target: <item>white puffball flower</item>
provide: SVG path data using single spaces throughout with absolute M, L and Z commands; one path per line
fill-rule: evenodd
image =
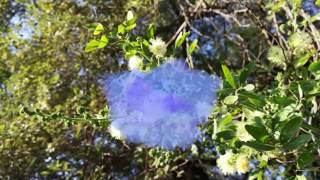
M 128 21 L 134 18 L 133 12 L 132 11 L 128 11 L 127 14 L 127 18 L 126 16 L 127 20 Z
M 244 174 L 248 172 L 249 172 L 250 168 L 249 164 L 249 160 L 247 156 L 245 155 L 239 155 L 236 161 L 236 168 L 238 173 L 240 173 Z
M 149 48 L 152 53 L 157 57 L 164 57 L 166 53 L 167 49 L 167 47 L 164 41 L 161 39 L 157 37 L 156 39 L 152 39 L 150 40 L 151 44 Z
M 143 59 L 140 57 L 135 55 L 133 56 L 132 56 L 129 58 L 128 67 L 129 70 L 138 69 L 143 65 Z
M 114 137 L 116 139 L 121 140 L 125 139 L 125 138 L 122 132 L 117 128 L 111 125 L 109 127 L 109 132 L 113 138 Z
M 217 165 L 218 167 L 224 175 L 230 175 L 236 172 L 235 162 L 234 161 L 234 157 L 235 157 L 231 150 L 227 150 L 225 154 L 220 156 L 217 160 Z
M 249 141 L 255 139 L 246 131 L 245 127 L 246 123 L 241 121 L 237 121 L 235 122 L 236 128 L 236 137 L 240 138 L 239 139 L 239 140 L 244 141 Z

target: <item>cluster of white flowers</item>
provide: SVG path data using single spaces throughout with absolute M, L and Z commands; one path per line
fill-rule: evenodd
M 140 57 L 135 55 L 133 56 L 132 56 L 129 58 L 128 67 L 129 70 L 140 69 L 143 64 L 143 59 Z
M 247 156 L 242 154 L 240 155 L 239 155 L 236 161 L 236 168 L 239 173 L 243 173 L 244 174 L 248 172 L 249 172 L 250 168 L 249 164 L 249 160 Z
M 267 56 L 268 59 L 272 65 L 279 67 L 283 69 L 286 69 L 286 56 L 288 55 L 283 53 L 287 53 L 280 48 L 282 47 L 276 46 L 272 46 L 269 50 Z
M 225 154 L 220 156 L 217 160 L 217 165 L 221 171 L 224 175 L 230 175 L 235 173 L 236 172 L 245 174 L 246 173 L 250 171 L 249 161 L 248 157 L 244 154 L 235 154 L 230 150 L 228 150 Z
M 224 175 L 228 175 L 232 174 L 236 172 L 236 168 L 234 164 L 234 155 L 231 150 L 230 150 L 225 153 L 225 154 L 220 156 L 218 160 L 217 158 L 217 165 L 221 171 Z
M 159 58 L 160 57 L 164 57 L 167 51 L 167 47 L 165 43 L 162 39 L 158 38 L 154 39 L 152 39 L 150 40 L 151 44 L 149 48 L 152 53 L 157 57 Z
M 311 36 L 307 33 L 302 31 L 298 31 L 290 36 L 288 42 L 290 47 L 292 47 L 297 54 L 305 52 L 307 50 L 312 47 L 312 45 L 313 41 Z

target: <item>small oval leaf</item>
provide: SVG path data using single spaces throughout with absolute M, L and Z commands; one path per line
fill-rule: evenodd
M 225 97 L 223 101 L 224 103 L 229 105 L 234 104 L 237 102 L 238 98 L 238 96 L 230 95 L 231 96 L 227 96 L 226 99 Z
M 99 23 L 96 27 L 94 31 L 93 35 L 99 35 L 102 31 L 103 33 L 104 29 L 103 25 Z

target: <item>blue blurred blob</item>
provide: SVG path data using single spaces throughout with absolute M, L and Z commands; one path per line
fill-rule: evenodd
M 173 149 L 178 146 L 184 149 L 189 148 L 197 138 L 200 133 L 197 126 L 206 120 L 212 111 L 216 98 L 216 93 L 220 86 L 220 78 L 200 71 L 188 69 L 183 61 L 171 60 L 159 67 L 148 73 L 138 71 L 126 72 L 112 75 L 105 79 L 103 83 L 105 92 L 110 106 L 112 123 L 111 126 L 119 130 L 128 141 L 136 143 L 143 143 L 148 146 L 159 146 L 168 149 Z
M 312 16 L 316 15 L 316 14 L 320 13 L 320 7 L 316 6 L 315 1 L 316 0 L 305 0 L 303 3 L 303 9 L 307 12 Z

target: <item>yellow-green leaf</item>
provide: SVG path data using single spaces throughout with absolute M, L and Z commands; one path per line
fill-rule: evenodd
M 103 25 L 99 23 L 96 27 L 93 34 L 95 35 L 99 35 L 100 33 L 104 31 L 104 29 Z
M 100 43 L 100 42 L 96 40 L 92 40 L 86 45 L 85 50 L 85 52 L 89 52 L 93 51 L 97 49 Z
M 183 34 L 180 33 L 175 42 L 175 48 L 176 48 L 180 47 L 188 36 L 189 36 L 190 32 L 187 32 Z
M 234 88 L 236 88 L 236 84 L 233 76 L 231 72 L 228 68 L 227 66 L 223 65 L 222 64 L 222 69 L 227 82 Z
M 108 44 L 109 40 L 107 36 L 105 35 L 103 35 L 100 40 L 100 42 L 98 48 L 103 48 Z
M 193 50 L 196 50 L 198 43 L 198 39 L 195 39 L 191 44 L 189 48 L 188 49 L 188 54 L 192 55 L 191 54 L 195 51 Z

